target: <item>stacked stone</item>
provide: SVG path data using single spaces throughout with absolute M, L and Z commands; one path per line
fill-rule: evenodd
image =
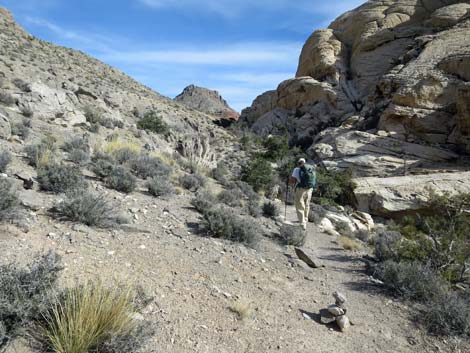
M 338 325 L 339 329 L 343 332 L 349 328 L 351 324 L 349 319 L 346 315 L 347 310 L 345 306 L 346 301 L 346 297 L 341 293 L 336 291 L 332 294 L 335 299 L 335 304 L 329 305 L 327 309 L 320 310 L 322 324 L 329 324 L 334 322 Z

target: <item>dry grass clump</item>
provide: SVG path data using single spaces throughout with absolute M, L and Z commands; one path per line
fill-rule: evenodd
M 107 154 L 113 155 L 116 151 L 123 150 L 129 150 L 135 153 L 136 154 L 140 154 L 140 153 L 142 149 L 140 145 L 136 143 L 128 141 L 122 141 L 118 139 L 109 142 L 104 146 L 103 151 Z
M 116 287 L 108 288 L 99 283 L 97 284 L 88 283 L 88 284 L 70 289 L 53 305 L 44 325 L 44 334 L 49 345 L 53 352 L 60 353 L 85 353 L 90 352 L 123 351 L 121 348 L 110 350 L 108 344 L 109 340 L 119 341 L 118 337 L 125 337 L 132 333 L 138 324 L 134 317 L 136 309 L 134 302 L 134 296 L 131 290 Z
M 351 238 L 346 236 L 341 236 L 339 239 L 339 244 L 346 250 L 357 250 L 361 248 L 361 246 L 358 242 Z
M 252 317 L 253 313 L 249 303 L 246 302 L 241 300 L 238 300 L 229 307 L 229 308 L 233 313 L 237 314 L 239 320 L 244 320 Z

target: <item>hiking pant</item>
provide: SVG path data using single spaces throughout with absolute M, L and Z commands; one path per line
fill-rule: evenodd
M 312 194 L 313 189 L 305 189 L 296 187 L 295 192 L 295 206 L 298 219 L 299 222 L 305 229 L 307 224 Z

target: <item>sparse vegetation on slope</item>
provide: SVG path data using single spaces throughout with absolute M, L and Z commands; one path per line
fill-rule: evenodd
M 6 178 L 0 176 L 0 221 L 11 220 L 16 218 L 17 216 L 19 201 L 14 184 Z

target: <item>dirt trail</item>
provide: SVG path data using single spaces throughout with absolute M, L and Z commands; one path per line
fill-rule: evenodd
M 62 254 L 66 269 L 63 274 L 63 284 L 98 277 L 110 282 L 115 278 L 141 284 L 154 300 L 142 315 L 156 325 L 156 334 L 148 345 L 149 351 L 175 353 L 197 352 L 201 353 L 326 352 L 362 353 L 371 352 L 437 352 L 436 345 L 442 346 L 440 351 L 456 351 L 444 346 L 441 342 L 427 338 L 408 320 L 405 308 L 386 297 L 371 293 L 358 253 L 343 251 L 332 236 L 322 233 L 313 225 L 309 224 L 306 246 L 326 267 L 318 269 L 310 269 L 298 260 L 290 261 L 286 254 L 295 257 L 293 249 L 280 246 L 271 239 L 263 239 L 258 250 L 249 249 L 241 245 L 194 234 L 201 217 L 189 206 L 190 195 L 175 196 L 170 200 L 157 200 L 141 194 L 122 199 L 122 209 L 139 209 L 136 213 L 128 213 L 136 222 L 128 230 L 100 231 L 81 226 L 60 223 L 38 214 L 39 224 L 27 234 L 19 233 L 15 237 L 11 228 L 0 237 L 5 256 L 2 261 L 14 260 L 25 263 L 34 252 L 53 249 Z M 348 332 L 343 333 L 318 323 L 318 311 L 334 301 L 331 294 L 336 290 L 342 291 L 347 297 L 348 314 L 355 324 Z M 228 308 L 237 301 L 246 302 L 253 314 L 249 319 L 241 320 Z M 262 219 L 263 226 L 274 232 L 276 228 L 274 221 Z M 294 210 L 289 206 L 288 220 L 295 219 Z M 47 236 L 52 231 L 56 236 Z

